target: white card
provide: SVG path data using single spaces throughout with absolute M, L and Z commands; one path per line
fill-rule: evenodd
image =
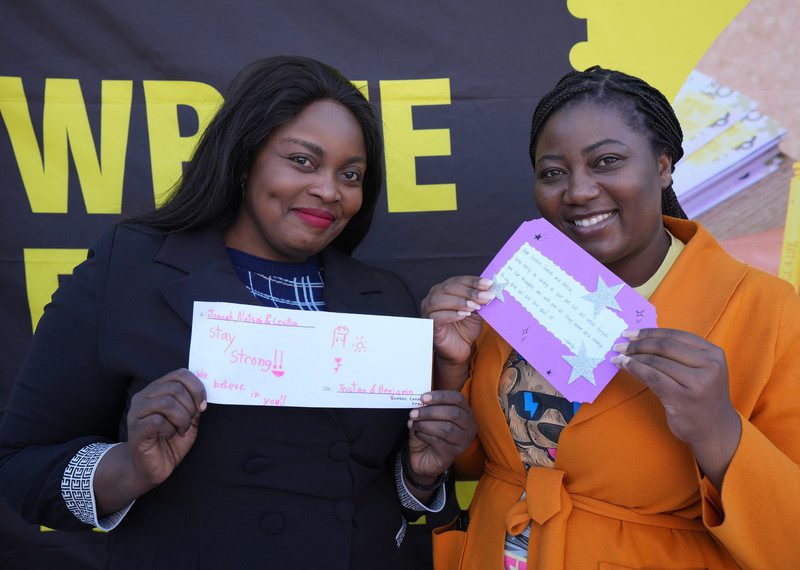
M 407 408 L 420 406 L 420 396 L 431 389 L 432 345 L 432 320 L 425 319 L 280 309 L 231 303 L 195 301 L 194 305 L 190 351 L 188 368 L 205 384 L 208 403 L 250 405 L 346 408 Z

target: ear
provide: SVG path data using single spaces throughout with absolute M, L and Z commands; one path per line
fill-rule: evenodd
M 665 190 L 672 185 L 672 158 L 670 154 L 663 150 L 658 157 L 658 171 L 662 190 Z

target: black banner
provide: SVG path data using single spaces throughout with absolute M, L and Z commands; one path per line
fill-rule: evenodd
M 5 337 L 0 374 L 0 410 L 5 410 L 12 384 L 45 303 L 103 228 L 125 216 L 152 208 L 175 181 L 234 74 L 250 61 L 275 54 L 303 54 L 333 65 L 366 91 L 381 116 L 386 142 L 386 180 L 373 229 L 356 256 L 398 272 L 422 298 L 431 284 L 453 274 L 478 272 L 521 221 L 535 215 L 532 197 L 533 177 L 527 153 L 530 115 L 537 99 L 569 68 L 568 53 L 575 43 L 586 39 L 586 23 L 570 14 L 563 0 L 494 3 L 409 1 L 395 4 L 346 0 L 339 2 L 254 2 L 250 1 L 162 3 L 74 1 L 50 2 L 5 2 L 0 20 L 0 194 L 3 199 L 0 228 L 0 279 Z M 0 567 L 9 568 L 97 567 L 103 558 L 103 533 L 64 534 L 25 524 L 5 506 L 0 506 Z M 417 527 L 423 542 L 429 529 Z

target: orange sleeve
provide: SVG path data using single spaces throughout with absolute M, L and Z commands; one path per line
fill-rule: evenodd
M 455 466 L 456 479 L 464 480 L 477 480 L 482 476 L 487 456 L 480 440 L 480 425 L 478 431 L 471 445 L 456 459 Z M 474 375 L 475 365 L 475 359 L 482 343 L 487 334 L 488 327 L 485 323 L 476 344 L 476 349 L 473 354 L 470 369 L 470 375 L 465 382 L 461 392 L 471 405 L 471 389 Z
M 456 478 L 464 480 L 477 480 L 482 476 L 487 456 L 480 440 L 480 429 L 469 447 L 456 459 L 455 468 Z M 471 374 L 462 388 L 462 393 L 470 402 L 470 390 L 472 382 L 472 376 Z
M 700 480 L 703 522 L 742 566 L 752 568 L 796 568 L 800 559 L 800 439 L 800 300 L 793 291 L 784 298 L 774 358 L 764 358 L 772 361 L 772 374 L 763 389 L 749 418 L 742 417 L 742 436 L 719 491 L 707 480 Z

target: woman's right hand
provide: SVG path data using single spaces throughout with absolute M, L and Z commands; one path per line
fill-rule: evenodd
M 488 291 L 492 284 L 491 280 L 475 276 L 457 276 L 433 286 L 421 304 L 423 316 L 433 319 L 434 323 L 433 339 L 438 361 L 448 366 L 461 366 L 469 361 L 473 346 L 481 331 L 482 319 L 476 312 L 495 297 Z
M 94 489 L 98 515 L 102 517 L 121 509 L 160 484 L 169 477 L 194 444 L 197 435 L 200 416 L 207 406 L 204 386 L 194 374 L 184 368 L 169 373 L 153 382 L 133 396 L 127 419 L 128 441 L 112 447 L 103 457 L 97 467 L 94 477 Z
M 127 418 L 128 432 L 127 448 L 133 473 L 143 484 L 154 487 L 165 481 L 190 450 L 196 439 L 200 416 L 207 406 L 204 385 L 193 373 L 184 368 L 169 373 L 153 382 L 133 396 Z

